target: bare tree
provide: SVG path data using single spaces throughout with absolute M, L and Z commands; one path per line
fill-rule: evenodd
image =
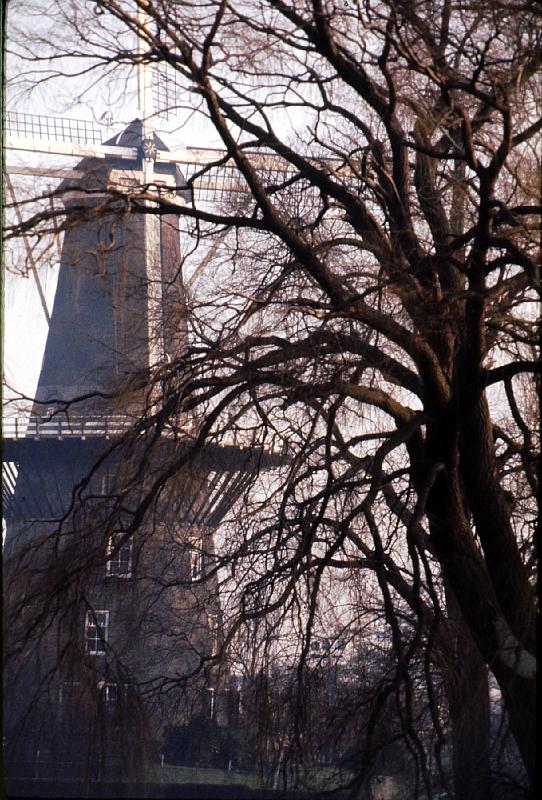
M 540 129 L 540 11 L 534 2 L 408 2 L 401 0 L 371 3 L 284 2 L 139 3 L 151 20 L 143 29 L 131 3 L 101 0 L 70 6 L 52 3 L 52 19 L 76 39 L 82 72 L 137 63 L 137 55 L 117 45 L 130 31 L 146 39 L 145 59 L 166 64 L 223 145 L 223 153 L 191 176 L 189 186 L 221 174 L 228 162 L 239 187 L 234 200 L 210 209 L 193 201 L 181 207 L 164 202 L 152 213 L 181 215 L 197 247 L 185 257 L 185 270 L 215 243 L 214 276 L 206 272 L 187 299 L 185 347 L 139 380 L 150 401 L 136 431 L 145 435 L 144 455 L 130 460 L 107 524 L 117 531 L 122 508 L 122 529 L 130 536 L 203 446 L 235 433 L 263 451 L 287 449 L 288 457 L 271 478 L 255 471 L 224 542 L 208 563 L 220 584 L 225 612 L 224 653 L 245 623 L 277 612 L 304 630 L 299 664 L 306 659 L 318 610 L 337 578 L 366 572 L 374 577 L 395 656 L 395 674 L 384 686 L 366 728 L 367 753 L 387 696 L 401 695 L 403 729 L 429 792 L 431 777 L 415 716 L 415 664 L 425 663 L 429 716 L 439 739 L 438 703 L 431 695 L 435 664 L 440 664 L 455 732 L 457 797 L 472 797 L 476 763 L 468 766 L 469 781 L 460 779 L 466 765 L 464 703 L 475 696 L 483 720 L 476 728 L 488 744 L 487 669 L 496 679 L 529 781 L 535 777 L 535 554 L 533 530 L 537 492 L 536 375 L 536 320 L 539 200 L 536 183 Z M 62 43 L 43 34 L 19 50 L 37 70 L 45 58 L 67 56 Z M 49 230 L 56 213 L 48 208 L 13 224 L 11 235 Z M 148 213 L 132 192 L 110 195 L 99 212 Z M 181 435 L 188 416 L 196 436 L 164 458 L 159 434 L 167 427 Z M 74 204 L 65 218 L 66 227 L 81 218 L 82 206 Z M 456 662 L 465 663 L 464 679 L 453 680 Z M 151 463 L 151 476 L 141 485 L 142 465 Z

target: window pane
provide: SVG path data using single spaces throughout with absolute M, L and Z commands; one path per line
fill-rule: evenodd
M 131 577 L 132 571 L 132 539 L 126 541 L 115 550 L 115 547 L 122 538 L 124 534 L 120 532 L 112 535 L 109 540 L 107 551 L 109 557 L 106 566 L 106 576 Z
M 86 629 L 85 633 L 86 637 L 87 652 L 92 655 L 96 655 L 105 654 L 105 646 L 108 636 L 108 618 L 109 612 L 104 610 L 97 611 L 87 611 L 86 624 Z

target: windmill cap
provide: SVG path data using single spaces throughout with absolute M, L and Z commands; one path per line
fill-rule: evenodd
M 103 144 L 125 147 L 140 147 L 143 139 L 143 125 L 141 119 L 137 118 L 130 122 L 126 128 L 120 133 L 108 140 Z M 156 133 L 153 131 L 153 140 L 158 150 L 166 151 L 169 149 Z

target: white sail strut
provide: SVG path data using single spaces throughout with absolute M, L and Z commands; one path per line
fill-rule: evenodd
M 157 214 L 145 213 L 143 217 L 147 296 L 148 365 L 150 369 L 163 363 L 165 354 L 163 332 L 162 278 L 160 244 L 160 221 Z M 143 188 L 145 194 L 153 183 L 154 171 L 154 163 L 157 153 L 157 148 L 154 139 L 154 116 L 151 67 L 145 57 L 146 48 L 145 33 L 151 23 L 150 15 L 142 6 L 138 6 L 138 96 L 141 113 L 142 137 L 141 145 Z M 144 205 L 150 209 L 156 204 L 149 200 L 144 200 Z

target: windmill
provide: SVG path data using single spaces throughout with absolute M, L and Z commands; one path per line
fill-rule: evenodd
M 181 202 L 191 195 L 196 202 L 215 202 L 233 196 L 246 196 L 248 188 L 237 168 L 223 150 L 191 147 L 173 151 L 157 146 L 154 128 L 156 116 L 169 114 L 171 104 L 175 105 L 177 86 L 171 75 L 160 71 L 160 65 L 152 65 L 145 59 L 145 41 L 143 33 L 150 25 L 150 17 L 142 7 L 137 8 L 137 84 L 138 104 L 141 120 L 141 135 L 128 146 L 120 143 L 121 135 L 103 143 L 101 130 L 90 121 L 14 112 L 7 112 L 6 150 L 12 152 L 23 151 L 47 155 L 118 160 L 128 164 L 142 204 L 151 208 L 166 190 L 168 203 Z M 155 214 L 144 214 L 149 320 L 156 318 L 155 310 L 160 304 L 160 279 L 152 270 L 156 263 L 157 223 Z M 17 213 L 14 191 L 9 176 L 18 174 L 63 179 L 78 178 L 78 170 L 41 167 L 8 165 L 6 170 L 9 190 Z M 291 165 L 274 155 L 252 154 L 252 164 L 270 179 L 280 181 L 294 174 Z M 42 308 L 47 320 L 49 314 L 34 257 L 25 238 L 30 270 L 35 281 Z M 164 179 L 165 168 L 175 165 L 190 176 L 190 192 L 175 192 L 181 174 L 179 169 L 176 182 L 172 176 Z M 150 340 L 156 344 L 149 354 L 150 363 L 159 363 L 162 353 L 159 330 L 149 330 Z
M 158 177 L 155 162 L 159 160 L 161 164 L 172 165 L 178 162 L 180 154 L 156 146 L 153 124 L 153 88 L 151 66 L 144 60 L 144 39 L 138 35 L 138 104 L 142 115 L 140 141 L 129 146 L 125 146 L 115 141 L 107 144 L 100 142 L 95 126 L 83 121 L 13 113 L 7 115 L 8 133 L 6 139 L 7 150 L 101 159 L 108 158 L 131 164 L 133 178 L 138 181 L 144 198 L 142 202 L 147 206 L 151 203 L 153 180 Z M 148 294 L 148 324 L 157 317 L 155 310 L 160 301 L 160 278 L 155 273 L 155 265 L 159 261 L 156 250 L 157 245 L 156 220 L 153 214 L 144 214 L 144 241 Z M 36 174 L 52 177 L 75 177 L 77 173 L 43 169 L 8 167 L 8 187 L 14 201 L 15 194 L 9 177 L 10 173 Z M 159 331 L 149 330 L 149 341 L 153 343 L 153 348 L 149 348 L 149 364 L 157 363 L 160 358 Z M 32 254 L 29 250 L 28 255 L 44 313 L 48 316 L 44 295 Z M 138 11 L 138 25 L 142 31 L 149 23 L 148 14 L 139 6 Z
M 6 684 L 12 692 L 5 708 L 9 769 L 30 762 L 37 778 L 57 773 L 74 761 L 82 742 L 108 742 L 117 759 L 125 742 L 116 742 L 123 721 L 117 711 L 123 705 L 135 708 L 133 691 L 163 679 L 163 674 L 179 675 L 197 651 L 208 658 L 216 648 L 219 608 L 216 576 L 203 586 L 204 559 L 214 556 L 213 532 L 257 469 L 279 463 L 283 454 L 257 452 L 250 441 L 227 441 L 202 449 L 197 468 L 182 474 L 182 489 L 152 507 L 151 534 L 144 527 L 130 540 L 123 538 L 123 516 L 110 523 L 112 502 L 135 455 L 141 457 L 146 440 L 134 424 L 146 411 L 140 394 L 128 395 L 124 389 L 134 377 L 161 364 L 168 350 L 181 346 L 174 332 L 182 329 L 180 290 L 172 279 L 180 260 L 178 221 L 174 204 L 186 202 L 186 185 L 177 165 L 215 163 L 217 152 L 178 153 L 167 150 L 153 129 L 151 68 L 140 57 L 138 87 L 142 118 L 103 144 L 92 126 L 76 121 L 11 114 L 7 150 L 82 158 L 75 170 L 50 170 L 42 166 L 8 167 L 8 174 L 38 175 L 61 180 L 65 206 L 95 211 L 67 230 L 61 250 L 59 280 L 53 310 L 47 308 L 43 289 L 40 296 L 50 326 L 34 407 L 26 426 L 10 418 L 3 430 L 3 453 L 8 466 L 3 488 L 7 532 L 5 545 L 6 583 L 14 618 L 22 620 L 29 609 L 36 619 L 49 610 L 34 606 L 31 575 L 36 570 L 27 553 L 38 553 L 44 570 L 59 557 L 71 565 L 85 543 L 92 581 L 83 593 L 86 605 L 70 614 L 62 607 L 62 623 L 54 633 L 50 617 L 44 617 L 47 632 L 22 664 L 18 658 Z M 175 194 L 168 198 L 169 215 L 145 213 L 124 217 L 100 210 L 100 197 L 112 186 L 124 186 L 149 212 L 164 188 Z M 192 447 L 189 419 L 185 429 L 162 433 L 147 463 L 152 474 L 157 459 L 179 458 Z M 55 671 L 51 656 L 66 649 L 71 640 L 81 652 L 65 672 L 60 670 L 38 703 L 33 690 Z M 158 689 L 147 712 L 158 737 L 164 737 L 164 701 Z M 120 769 L 92 750 L 102 776 Z M 180 698 L 169 688 L 168 702 L 175 698 L 179 724 L 187 717 Z M 40 288 L 36 253 L 27 250 L 31 272 Z M 239 191 L 234 181 L 214 185 L 220 191 Z M 216 716 L 220 704 L 213 684 L 211 715 Z M 197 631 L 193 636 L 177 628 L 183 619 Z M 127 499 L 137 504 L 138 485 Z M 170 623 L 178 635 L 161 631 Z M 81 502 L 70 516 L 74 496 Z M 202 705 L 197 697 L 190 700 L 194 709 Z M 190 647 L 178 647 L 184 636 Z M 98 717 L 105 705 L 109 716 Z

